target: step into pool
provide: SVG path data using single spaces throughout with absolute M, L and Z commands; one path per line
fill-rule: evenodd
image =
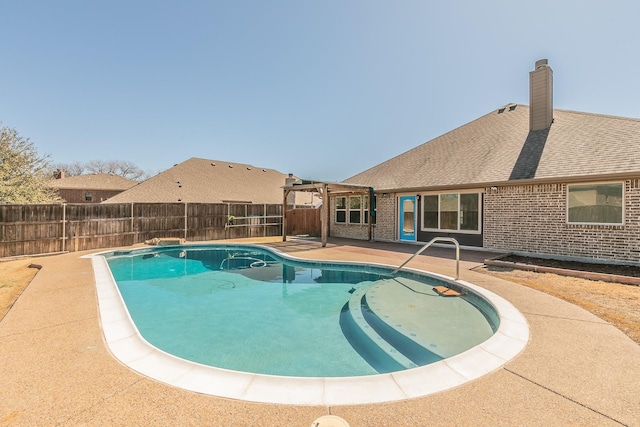
M 502 322 L 498 307 L 478 290 L 447 278 L 409 270 L 390 275 L 391 267 L 378 265 L 312 261 L 295 259 L 262 247 L 240 245 L 188 245 L 101 253 L 115 282 L 108 295 L 122 301 L 133 334 L 117 331 L 122 337 L 113 341 L 116 348 L 134 335 L 149 352 L 167 356 L 174 362 L 192 363 L 192 369 L 209 366 L 213 371 L 310 381 L 353 378 L 370 379 L 440 363 L 490 341 L 500 329 Z M 443 285 L 455 289 L 461 295 L 453 298 L 440 295 L 434 288 Z M 102 300 L 99 295 L 101 314 L 117 301 Z M 103 327 L 110 322 L 108 314 L 102 318 Z

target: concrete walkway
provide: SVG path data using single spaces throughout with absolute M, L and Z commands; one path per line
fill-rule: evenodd
M 76 253 L 33 259 L 43 267 L 0 324 L 0 425 L 35 426 L 115 425 L 307 426 L 323 415 L 332 414 L 343 418 L 352 426 L 401 426 L 520 425 L 640 426 L 640 347 L 614 327 L 580 308 L 534 290 L 468 270 L 481 263 L 488 254 L 462 251 L 461 278 L 481 286 L 507 299 L 525 315 L 530 326 L 531 341 L 522 353 L 501 369 L 457 388 L 425 397 L 393 403 L 351 406 L 300 406 L 259 404 L 206 396 L 172 387 L 138 375 L 114 359 L 106 348 L 100 327 L 91 261 L 79 257 L 87 253 Z M 333 239 L 325 249 L 314 241 L 260 242 L 302 258 L 364 261 L 398 265 L 418 248 L 408 245 L 373 243 Z M 453 249 L 430 248 L 425 254 L 413 260 L 409 266 L 454 276 Z

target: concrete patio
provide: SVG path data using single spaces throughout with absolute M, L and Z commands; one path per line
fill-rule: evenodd
M 640 425 L 640 347 L 613 326 L 580 308 L 540 292 L 469 270 L 490 255 L 481 252 L 461 251 L 460 277 L 504 297 L 523 313 L 530 325 L 530 341 L 521 354 L 501 368 L 477 380 L 444 392 L 399 402 L 350 406 L 305 406 L 260 404 L 208 396 L 176 388 L 137 374 L 113 358 L 104 343 L 98 312 L 93 271 L 90 260 L 80 257 L 88 253 L 73 253 L 33 259 L 43 267 L 0 324 L 0 425 L 30 426 L 45 425 L 123 425 L 308 426 L 319 417 L 329 414 L 341 417 L 352 426 L 569 425 L 593 426 Z M 323 249 L 317 241 L 299 239 L 283 242 L 272 239 L 257 242 L 301 258 L 362 261 L 398 265 L 416 250 L 416 246 L 334 239 Z M 455 267 L 452 249 L 431 248 L 416 259 L 408 266 L 453 276 Z

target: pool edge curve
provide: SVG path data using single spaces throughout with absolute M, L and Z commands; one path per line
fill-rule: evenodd
M 351 405 L 390 402 L 422 397 L 459 386 L 497 370 L 523 351 L 529 340 L 529 328 L 525 317 L 507 300 L 479 286 L 459 279 L 455 282 L 480 294 L 494 306 L 500 318 L 499 328 L 488 340 L 464 352 L 441 361 L 411 369 L 384 374 L 350 377 L 289 377 L 241 372 L 208 366 L 185 360 L 167 353 L 149 344 L 139 333 L 129 314 L 105 259 L 103 255 L 107 250 L 84 256 L 91 259 L 94 271 L 100 323 L 107 348 L 116 359 L 138 373 L 160 382 L 194 392 L 214 396 L 263 403 L 302 405 Z M 265 249 L 285 258 L 301 261 L 307 261 L 264 246 L 252 245 Z M 358 262 L 325 261 L 388 267 L 382 264 Z M 450 277 L 430 272 L 427 274 L 453 281 Z M 425 274 L 421 270 L 406 269 Z

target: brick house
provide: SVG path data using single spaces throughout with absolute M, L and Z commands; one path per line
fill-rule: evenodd
M 546 60 L 539 60 L 530 74 L 530 106 L 510 104 L 347 179 L 345 183 L 367 185 L 375 189 L 375 214 L 374 239 L 382 241 L 426 242 L 437 236 L 455 238 L 464 246 L 529 255 L 533 254 L 558 258 L 633 263 L 640 263 L 640 120 L 553 109 L 552 94 L 553 73 Z M 331 199 L 331 236 L 367 239 L 370 205 L 367 197 L 343 195 Z
M 62 199 L 67 203 L 99 203 L 137 185 L 138 182 L 117 175 L 101 173 L 90 174 L 65 177 L 65 173 L 59 171 L 54 174 L 54 178 L 49 185 L 56 190 Z
M 105 201 L 105 203 L 171 203 L 175 202 L 194 203 L 282 204 L 283 202 L 282 187 L 288 182 L 299 179 L 291 174 L 285 174 L 276 170 L 257 167 L 251 165 L 201 158 L 190 158 Z M 291 194 L 288 203 L 295 206 L 316 207 L 320 202 L 316 194 L 295 192 Z

